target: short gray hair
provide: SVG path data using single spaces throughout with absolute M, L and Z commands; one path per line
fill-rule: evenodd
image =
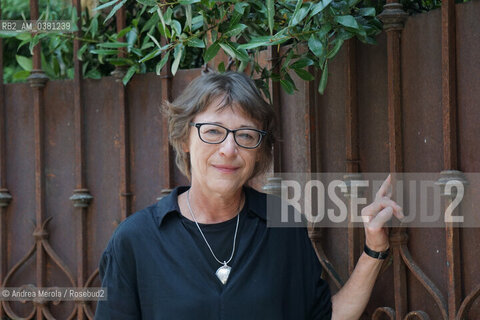
M 183 148 L 189 137 L 190 124 L 196 115 L 202 112 L 217 99 L 221 98 L 221 102 L 218 107 L 219 109 L 239 106 L 245 113 L 262 126 L 260 129 L 268 132 L 259 148 L 260 156 L 250 179 L 267 171 L 271 164 L 273 156 L 273 146 L 276 140 L 276 117 L 273 107 L 265 101 L 252 79 L 242 73 L 234 72 L 219 73 L 209 72 L 194 79 L 180 95 L 172 102 L 164 101 L 164 108 L 168 116 L 169 134 L 169 140 L 176 153 L 176 164 L 182 173 L 189 179 L 191 178 L 190 158 Z

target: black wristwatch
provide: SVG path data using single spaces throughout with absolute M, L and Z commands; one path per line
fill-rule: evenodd
M 385 251 L 380 252 L 370 249 L 365 243 L 364 248 L 364 252 L 369 256 L 376 259 L 383 260 L 387 258 L 389 254 L 390 250 L 390 248 L 389 248 Z

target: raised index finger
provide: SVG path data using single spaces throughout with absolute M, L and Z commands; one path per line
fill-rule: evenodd
M 382 184 L 378 191 L 377 192 L 375 198 L 375 200 L 379 200 L 380 199 L 388 196 L 387 194 L 391 185 L 391 174 L 388 175 L 388 176 Z

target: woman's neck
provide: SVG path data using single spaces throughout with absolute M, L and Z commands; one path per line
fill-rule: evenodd
M 218 223 L 232 219 L 238 214 L 242 207 L 244 199 L 242 189 L 233 194 L 205 194 L 198 188 L 192 187 L 187 191 L 179 196 L 179 205 L 183 215 L 188 219 L 193 220 L 188 203 L 188 201 L 198 223 L 209 224 Z

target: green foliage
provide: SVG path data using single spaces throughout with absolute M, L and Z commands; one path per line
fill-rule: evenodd
M 248 65 L 251 73 L 259 75 L 260 86 L 268 97 L 268 79 L 278 81 L 287 92 L 292 93 L 296 88 L 290 75 L 296 73 L 301 79 L 312 80 L 311 67 L 323 70 L 319 91 L 324 92 L 328 75 L 328 60 L 332 59 L 338 52 L 345 40 L 355 37 L 364 42 L 374 43 L 381 25 L 375 16 L 375 9 L 370 7 L 358 8 L 358 0 L 328 0 L 314 1 L 292 0 L 262 1 L 258 0 L 238 1 L 188 0 L 161 2 L 152 0 L 137 0 L 142 6 L 136 13 L 132 13 L 132 22 L 128 27 L 135 28 L 136 40 L 132 42 L 129 53 L 132 57 L 127 82 L 133 73 L 148 69 L 150 63 L 154 63 L 157 74 L 166 64 L 165 54 L 172 58 L 171 69 L 172 74 L 176 73 L 181 63 L 185 61 L 188 49 L 192 49 L 202 52 L 203 62 L 208 62 L 222 50 L 229 56 L 230 62 L 226 68 L 224 64 L 214 67 L 221 71 L 227 69 L 244 70 Z M 258 53 L 271 45 L 282 54 L 274 67 L 261 65 L 257 61 Z M 100 9 L 110 10 L 105 22 L 126 2 L 110 1 L 102 5 Z M 116 50 L 93 51 L 101 57 L 116 56 Z M 96 45 L 105 47 L 114 45 L 114 40 Z M 160 45 L 160 37 L 166 39 L 165 45 Z M 280 52 L 280 46 L 285 47 Z
M 73 57 L 73 33 L 8 34 L 0 34 L 4 39 L 4 82 L 24 81 L 29 75 L 32 67 L 32 49 L 38 42 L 42 45 L 42 68 L 51 79 L 73 78 L 73 58 L 81 59 L 83 77 L 98 78 L 109 74 L 117 67 L 125 68 L 126 72 L 123 81 L 126 85 L 135 73 L 155 72 L 159 74 L 168 65 L 174 75 L 180 68 L 194 68 L 210 61 L 222 50 L 230 57 L 229 65 L 222 63 L 213 67 L 221 72 L 232 69 L 242 71 L 248 67 L 257 84 L 268 98 L 268 80 L 278 81 L 286 92 L 293 93 L 296 88 L 290 75 L 295 74 L 302 79 L 309 81 L 313 79 L 312 71 L 316 69 L 322 71 L 318 90 L 323 93 L 326 87 L 328 76 L 328 63 L 339 51 L 346 40 L 355 37 L 364 43 L 375 43 L 375 38 L 381 29 L 381 24 L 376 17 L 384 3 L 370 0 L 234 0 L 230 1 L 196 0 L 102 0 L 93 17 L 84 12 L 78 19 L 72 7 L 62 0 L 41 0 L 40 5 L 43 19 L 49 20 L 56 19 L 81 20 L 81 45 L 77 57 Z M 2 0 L 2 19 L 20 20 L 28 18 L 28 1 Z M 272 46 L 279 53 L 279 58 L 273 66 L 259 65 L 258 52 Z M 408 9 L 415 3 L 418 8 L 432 9 L 439 6 L 439 0 L 402 0 Z M 126 26 L 123 30 L 116 30 L 115 12 L 125 6 Z

